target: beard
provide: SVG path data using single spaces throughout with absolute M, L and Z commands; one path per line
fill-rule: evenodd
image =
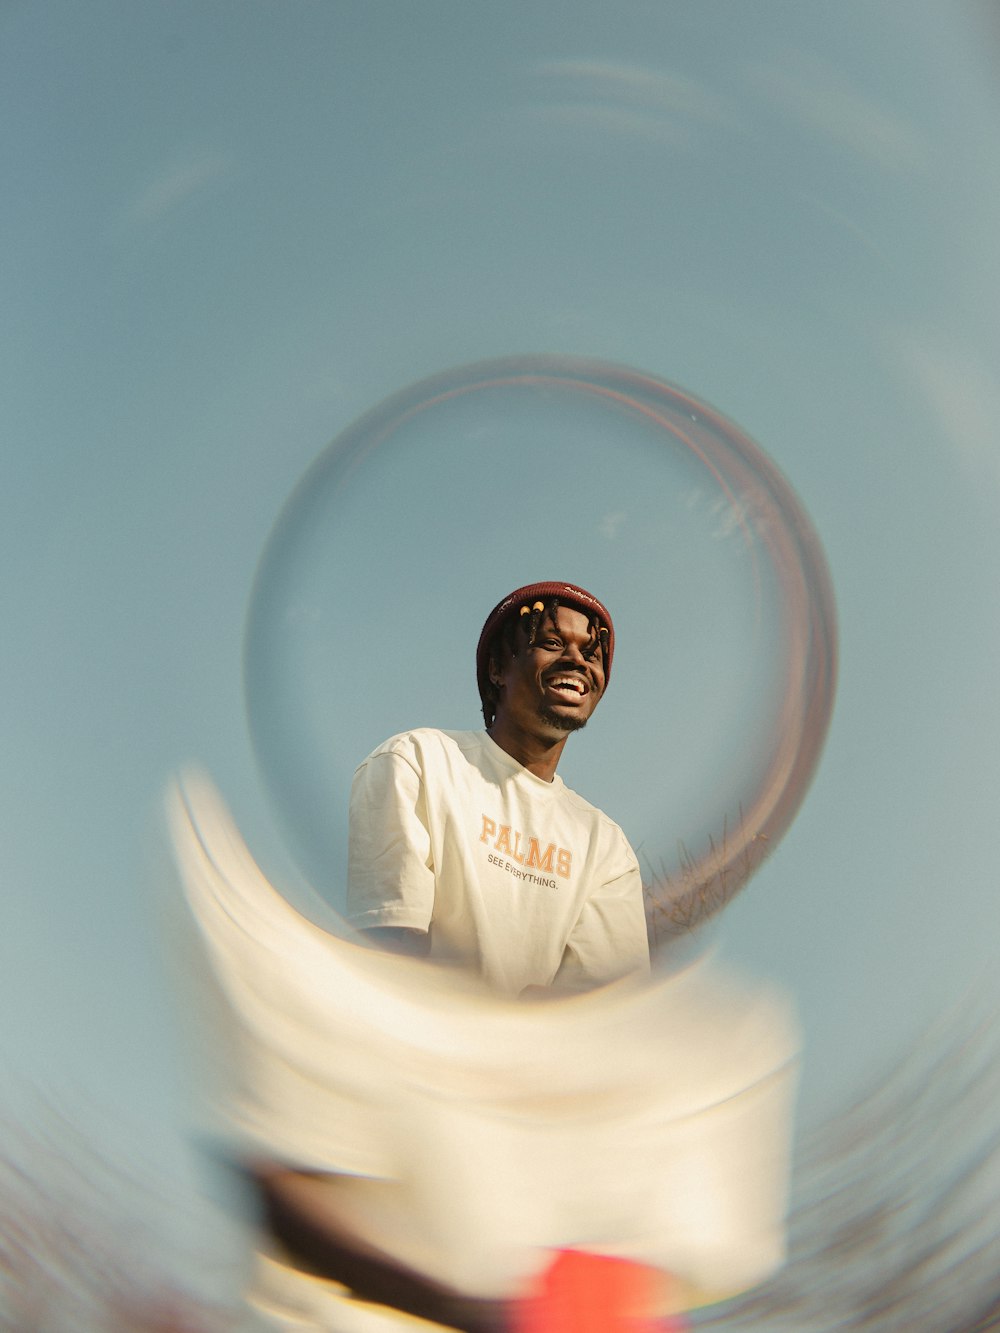
M 568 733 L 584 729 L 589 718 L 574 715 L 566 716 L 558 714 L 546 707 L 541 707 L 540 716 L 545 723 Z

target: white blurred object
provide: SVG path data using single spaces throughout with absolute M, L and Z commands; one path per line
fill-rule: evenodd
M 623 982 L 572 998 L 530 1004 L 498 997 L 466 973 L 372 950 L 323 930 L 293 909 L 262 876 L 210 782 L 189 776 L 169 793 L 170 830 L 191 915 L 182 934 L 186 984 L 217 1128 L 244 1158 L 328 1176 L 329 1209 L 353 1235 L 409 1269 L 468 1296 L 494 1299 L 519 1295 L 555 1249 L 571 1247 L 631 1259 L 669 1272 L 709 1300 L 720 1299 L 764 1280 L 782 1261 L 797 1034 L 788 1000 L 769 987 L 746 984 L 704 959 L 674 976 Z

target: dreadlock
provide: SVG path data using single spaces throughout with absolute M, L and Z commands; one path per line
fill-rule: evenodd
M 516 613 L 512 610 L 497 629 L 490 641 L 488 649 L 488 660 L 500 662 L 518 653 L 518 637 L 524 634 L 524 646 L 528 648 L 534 646 L 540 627 L 547 622 L 556 623 L 556 614 L 560 604 L 559 597 L 553 597 L 545 602 L 537 601 L 530 607 L 526 604 Z M 587 616 L 591 639 L 583 654 L 588 660 L 600 649 L 603 661 L 606 657 L 609 637 L 607 629 L 600 622 L 596 612 Z M 495 720 L 499 691 L 495 683 L 489 679 L 483 699 L 482 706 L 486 729 L 490 728 Z M 567 602 L 575 610 L 583 609 Z

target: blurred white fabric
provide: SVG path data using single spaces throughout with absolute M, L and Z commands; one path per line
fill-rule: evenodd
M 169 825 L 188 907 L 179 932 L 184 989 L 215 1129 L 245 1158 L 328 1175 L 329 1204 L 342 1226 L 395 1261 L 471 1297 L 501 1298 L 519 1294 L 556 1248 L 577 1248 L 628 1258 L 670 1272 L 710 1301 L 761 1282 L 782 1262 L 797 1035 L 790 1003 L 771 987 L 742 982 L 705 959 L 672 976 L 617 983 L 588 994 L 537 1003 L 500 998 L 469 974 L 371 949 L 326 930 L 303 917 L 264 878 L 208 779 L 189 775 L 168 793 Z M 335 1287 L 302 1277 L 301 1291 L 340 1301 Z M 301 1319 L 277 1327 L 310 1327 L 304 1308 Z M 295 1280 L 272 1271 L 272 1286 Z

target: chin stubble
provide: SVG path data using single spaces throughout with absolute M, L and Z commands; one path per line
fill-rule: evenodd
M 559 715 L 547 708 L 541 708 L 541 717 L 544 722 L 566 732 L 572 732 L 583 729 L 588 721 L 587 717 L 565 716 Z

